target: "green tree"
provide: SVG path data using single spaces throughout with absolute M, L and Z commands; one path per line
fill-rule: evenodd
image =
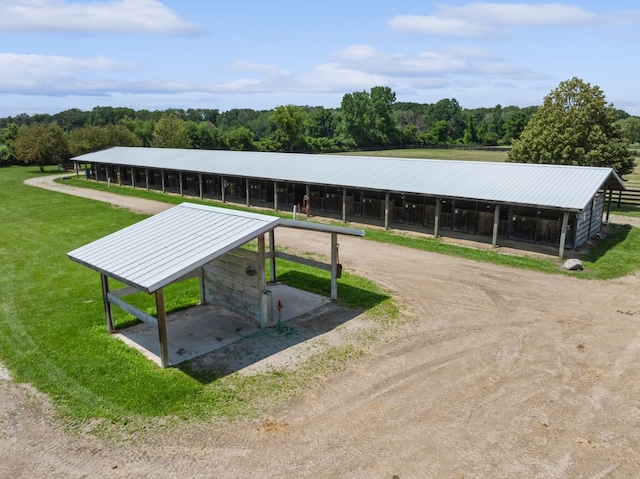
M 162 116 L 159 121 L 155 125 L 151 141 L 151 146 L 162 148 L 192 148 L 192 143 L 184 123 L 178 116 L 173 113 L 169 113 Z
M 390 88 L 377 86 L 371 89 L 370 94 L 365 91 L 352 93 L 344 95 L 341 105 L 342 121 L 342 128 L 346 135 L 352 138 L 358 147 L 375 146 L 382 146 L 398 142 L 400 138 L 400 132 L 395 120 L 392 106 L 395 101 L 396 95 Z
M 479 140 L 476 126 L 475 121 L 473 115 L 469 115 L 467 119 L 467 126 L 464 133 L 463 140 L 463 144 L 478 144 Z
M 24 127 L 21 129 L 15 144 L 15 154 L 17 159 L 21 162 L 27 165 L 37 165 L 43 172 L 45 165 L 52 164 L 59 164 L 69 159 L 69 151 L 66 138 L 62 129 L 54 123 L 48 124 L 40 124 Z
M 225 134 L 225 144 L 230 150 L 237 151 L 249 151 L 254 149 L 253 141 L 254 139 L 254 134 L 249 128 L 242 126 L 231 129 Z
M 302 107 L 293 105 L 277 106 L 269 120 L 274 129 L 274 138 L 284 151 L 292 151 L 304 144 L 303 136 L 305 123 L 309 120 L 309 116 Z
M 606 102 L 604 94 L 598 86 L 593 86 L 576 77 L 562 83 L 545 98 L 543 104 L 532 117 L 518 140 L 514 141 L 508 159 L 515 162 L 544 163 L 611 167 L 621 176 L 633 171 L 635 164 L 628 142 L 616 121 L 616 111 L 612 105 Z
M 142 143 L 140 139 L 123 125 L 108 125 L 103 127 L 97 126 L 89 126 L 73 130 L 68 136 L 68 143 L 70 152 L 72 156 L 77 156 L 115 146 L 141 146 Z
M 625 137 L 633 144 L 640 144 L 640 118 L 635 116 L 630 116 L 617 122 L 621 129 Z

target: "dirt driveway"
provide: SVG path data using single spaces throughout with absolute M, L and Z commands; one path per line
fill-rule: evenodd
M 238 423 L 189 425 L 154 437 L 142 436 L 134 443 L 121 444 L 85 435 L 68 435 L 55 420 L 45 398 L 25 386 L 0 378 L 0 477 L 73 477 L 242 478 L 246 477 L 435 478 L 627 478 L 640 476 L 640 276 L 604 282 L 526 272 L 346 237 L 340 239 L 341 260 L 349 270 L 372 279 L 397 296 L 410 320 L 382 342 L 366 358 L 354 362 L 345 372 L 330 377 L 292 403 L 281 404 L 272 417 Z M 294 250 L 326 252 L 326 239 L 307 232 L 284 229 L 276 232 L 276 241 Z M 119 197 L 139 211 L 145 210 L 146 201 Z

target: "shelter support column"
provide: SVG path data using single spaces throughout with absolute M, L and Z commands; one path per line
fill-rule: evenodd
M 160 346 L 160 354 L 161 366 L 164 368 L 169 366 L 169 357 L 167 333 L 165 303 L 163 290 L 161 289 L 154 293 L 156 305 L 158 324 L 158 330 Z
M 203 185 L 203 178 L 202 174 L 200 174 L 198 175 L 199 181 L 199 195 L 200 199 L 202 199 L 204 198 Z
M 385 193 L 384 216 L 384 229 L 387 230 L 389 229 L 389 192 Z
M 161 170 L 161 176 L 162 192 L 165 193 L 166 193 L 165 181 L 165 177 L 164 170 Z
M 131 185 L 134 189 L 135 187 L 135 170 L 132 166 L 130 171 L 131 175 Z
M 275 283 L 277 277 L 276 274 L 276 269 L 275 246 L 275 236 L 274 229 L 269 230 L 269 238 L 270 260 L 270 282 Z
M 495 249 L 497 246 L 497 239 L 499 230 L 500 204 L 496 204 L 495 208 L 494 217 L 493 231 L 492 242 L 492 247 Z
M 346 206 L 347 194 L 347 190 L 346 188 L 342 188 L 342 222 L 346 224 Z
M 149 174 L 149 169 L 147 168 L 145 168 L 145 173 L 146 189 L 148 190 L 150 189 Z
M 250 205 L 250 182 L 248 178 L 245 179 L 245 184 L 246 202 L 246 206 L 249 207 Z
M 559 253 L 559 259 L 562 260 L 564 259 L 564 252 L 566 240 L 566 235 L 568 224 L 569 212 L 565 210 L 563 218 L 560 240 Z
M 439 221 L 441 213 L 441 202 L 440 198 L 436 198 L 435 212 L 434 225 L 434 238 L 438 238 Z
M 109 289 L 108 278 L 105 274 L 101 274 L 101 279 L 103 299 L 105 314 L 106 323 L 108 331 L 111 334 L 115 332 L 113 321 L 113 317 L 110 303 L 108 297 Z
M 221 199 L 223 203 L 225 202 L 226 190 L 226 181 L 223 176 L 222 178 L 221 176 Z
M 183 184 L 183 176 L 182 171 L 179 171 L 179 187 L 180 195 L 182 196 L 184 195 Z
M 337 233 L 331 233 L 331 299 L 337 299 L 337 287 L 338 257 L 338 250 Z

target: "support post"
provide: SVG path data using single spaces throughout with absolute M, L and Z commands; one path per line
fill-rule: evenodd
M 564 252 L 566 240 L 566 233 L 568 225 L 569 212 L 565 210 L 563 217 L 562 227 L 561 231 L 559 251 L 559 259 L 562 260 L 564 259 Z
M 131 185 L 134 189 L 135 187 L 135 170 L 132 166 L 131 168 Z
M 160 346 L 160 353 L 161 367 L 165 368 L 169 366 L 169 357 L 167 333 L 165 304 L 163 290 L 161 289 L 154 293 L 155 297 L 158 325 L 158 330 Z
M 161 178 L 162 192 L 165 193 L 166 193 L 165 180 L 164 170 L 161 170 Z
M 436 206 L 434 224 L 434 238 L 438 238 L 439 221 L 441 213 L 441 202 L 440 198 L 436 198 Z
M 223 203 L 225 202 L 226 190 L 226 182 L 224 178 L 225 177 L 221 177 L 221 199 Z
M 609 189 L 609 198 L 607 202 L 606 220 L 608 225 L 609 220 L 612 197 L 613 189 Z
M 271 229 L 269 232 L 269 238 L 270 260 L 270 282 L 275 283 L 277 279 L 276 272 L 275 244 L 275 232 L 274 234 L 275 229 Z
M 204 268 L 200 268 L 199 282 L 200 304 L 200 305 L 204 305 L 206 302 L 206 288 L 205 277 Z
M 199 195 L 200 199 L 203 199 L 203 178 L 202 174 L 200 174 L 198 175 L 199 179 Z
M 179 171 L 179 187 L 180 195 L 183 196 L 183 178 L 182 171 Z
M 347 189 L 343 187 L 342 192 L 342 222 L 346 224 L 346 209 L 347 193 Z
M 106 323 L 108 332 L 111 334 L 115 332 L 113 321 L 113 317 L 110 303 L 108 298 L 109 290 L 108 278 L 105 274 L 101 274 L 101 281 L 104 307 Z
M 331 233 L 331 299 L 337 299 L 337 271 L 338 267 L 337 264 L 338 252 L 337 233 Z
M 278 211 L 278 192 L 277 181 L 274 181 L 274 211 Z
M 389 229 L 389 194 L 388 191 L 385 195 L 384 217 L 384 229 L 387 230 Z
M 250 182 L 248 178 L 246 178 L 245 181 L 246 202 L 246 206 L 249 207 L 250 205 Z
M 494 217 L 493 231 L 492 242 L 492 247 L 495 249 L 497 246 L 497 240 L 499 228 L 500 205 L 501 204 L 496 204 L 495 206 Z
M 150 190 L 149 173 L 149 169 L 147 168 L 145 168 L 145 172 L 146 188 L 148 190 Z

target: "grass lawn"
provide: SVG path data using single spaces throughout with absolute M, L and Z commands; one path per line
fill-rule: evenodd
M 220 378 L 208 373 L 199 374 L 178 368 L 160 369 L 124 344 L 111 338 L 105 328 L 99 277 L 95 272 L 70 261 L 67 252 L 140 220 L 144 217 L 107 204 L 30 187 L 23 184 L 24 179 L 42 174 L 35 168 L 0 168 L 0 195 L 2 218 L 0 233 L 0 260 L 4 266 L 0 279 L 0 360 L 10 371 L 15 380 L 30 383 L 51 397 L 58 410 L 70 423 L 101 419 L 93 424 L 115 423 L 136 426 L 153 417 L 198 418 L 251 416 L 260 413 L 268 405 L 295 394 L 317 375 L 343 367 L 346 361 L 363 353 L 356 345 L 329 349 L 312 358 L 296 372 L 276 371 L 248 377 L 235 374 Z M 579 277 L 607 279 L 640 270 L 640 234 L 636 228 L 629 230 L 620 228 L 597 246 L 584 260 L 586 269 Z M 522 258 L 455 246 L 431 238 L 417 239 L 378 229 L 368 229 L 366 239 L 394 243 L 410 247 L 533 270 L 564 274 L 556 261 Z M 338 285 L 343 303 L 367 310 L 370 317 L 384 326 L 399 314 L 392 300 L 374 284 L 366 279 L 345 274 Z M 279 278 L 307 284 L 308 289 L 329 295 L 329 274 L 282 262 L 278 264 Z M 167 295 L 172 301 L 167 308 L 176 309 L 196 303 L 198 293 L 192 281 L 172 285 Z M 111 191 L 175 203 L 183 202 L 185 198 L 137 189 L 112 187 Z M 73 179 L 74 184 L 106 189 L 106 184 Z M 131 319 L 118 312 L 117 324 L 125 324 Z M 150 299 L 142 294 L 138 300 L 143 307 Z M 44 174 L 57 172 L 52 168 Z
M 346 346 L 321 352 L 295 373 L 278 371 L 247 377 L 234 374 L 221 378 L 176 368 L 160 369 L 137 352 L 109 336 L 106 330 L 98 273 L 68 260 L 67 252 L 140 220 L 145 217 L 107 204 L 48 191 L 24 185 L 23 179 L 42 174 L 35 168 L 0 168 L 0 199 L 3 226 L 0 232 L 0 260 L 4 266 L 0 279 L 0 360 L 9 370 L 16 381 L 30 383 L 50 396 L 58 411 L 71 423 L 101 418 L 97 423 L 141 424 L 140 420 L 151 417 L 196 418 L 250 416 L 260 412 L 261 405 L 273 404 L 275 399 L 294 394 L 317 374 L 341 367 L 348 359 L 362 353 L 355 346 Z M 373 317 L 396 317 L 397 311 L 391 299 L 369 280 L 345 274 L 339 286 L 341 296 L 347 304 L 370 310 Z M 167 309 L 176 309 L 194 304 L 198 296 L 196 282 L 188 281 L 172 285 L 166 296 L 172 300 Z M 316 289 L 327 292 L 330 288 L 330 277 L 314 270 L 281 262 L 278 266 L 279 274 L 304 276 Z M 125 324 L 129 319 L 115 307 L 118 324 Z M 144 304 L 149 298 L 142 294 L 137 300 Z M 52 167 L 46 174 L 55 173 Z

